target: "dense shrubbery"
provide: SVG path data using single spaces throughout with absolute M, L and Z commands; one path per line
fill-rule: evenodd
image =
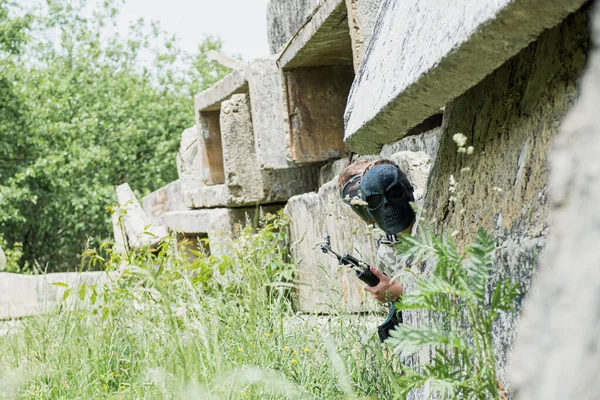
M 106 206 L 115 203 L 113 186 L 128 181 L 139 195 L 145 194 L 177 178 L 175 160 L 181 131 L 194 124 L 192 96 L 224 75 L 225 69 L 205 59 L 207 50 L 221 48 L 218 40 L 208 37 L 193 56 L 180 51 L 175 40 L 165 35 L 156 24 L 137 23 L 131 26 L 128 38 L 109 34 L 118 16 L 118 0 L 103 1 L 93 12 L 85 0 L 36 0 L 37 8 L 25 11 L 17 2 L 0 0 L 0 232 L 10 247 L 22 242 L 23 256 L 20 267 L 39 261 L 41 269 L 62 270 L 75 268 L 88 236 L 97 244 L 110 235 L 110 222 L 105 211 Z

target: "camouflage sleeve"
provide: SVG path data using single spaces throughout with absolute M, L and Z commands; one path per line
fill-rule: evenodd
M 396 249 L 394 245 L 391 245 L 380 243 L 377 253 L 378 265 L 379 270 L 391 277 L 399 273 L 403 266 L 398 262 L 398 258 L 396 254 Z

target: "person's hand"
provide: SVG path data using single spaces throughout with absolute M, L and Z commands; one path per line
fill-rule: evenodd
M 375 268 L 370 266 L 370 271 L 379 278 L 380 282 L 377 286 L 371 287 L 366 285 L 364 288 L 367 292 L 371 293 L 374 298 L 378 301 L 383 303 L 387 302 L 394 301 L 400 297 L 403 292 L 403 288 L 402 284 L 396 281 L 392 281 L 389 277 L 385 275 Z

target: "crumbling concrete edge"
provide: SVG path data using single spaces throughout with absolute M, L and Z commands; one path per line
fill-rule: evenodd
M 543 30 L 553 27 L 584 4 L 587 0 L 570 0 L 549 2 L 536 0 L 514 0 L 497 14 L 482 24 L 456 48 L 449 52 L 431 69 L 420 74 L 417 80 L 407 87 L 399 88 L 395 97 L 372 117 L 360 125 L 352 117 L 354 107 L 353 102 L 357 89 L 357 83 L 367 72 L 368 62 L 363 62 L 360 67 L 350 94 L 345 116 L 346 130 L 344 140 L 350 149 L 359 154 L 374 154 L 379 152 L 383 145 L 396 141 L 406 136 L 409 130 L 436 113 L 448 103 L 475 85 L 510 58 L 536 39 Z M 378 38 L 377 32 L 382 26 L 377 26 L 367 49 L 367 58 L 369 49 Z M 383 4 L 380 13 L 386 8 Z M 530 17 L 537 14 L 537 18 Z

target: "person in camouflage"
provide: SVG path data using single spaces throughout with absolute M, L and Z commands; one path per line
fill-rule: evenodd
M 374 162 L 360 161 L 350 165 L 343 170 L 338 179 L 338 190 L 343 201 L 350 206 L 367 224 L 376 224 L 382 233 L 378 243 L 378 268 L 371 267 L 371 271 L 380 279 L 379 285 L 372 287 L 365 286 L 365 290 L 369 292 L 380 302 L 387 302 L 395 300 L 402 295 L 403 287 L 401 283 L 390 278 L 397 274 L 404 267 L 398 264 L 395 246 L 399 234 L 406 233 L 410 234 L 415 221 L 415 214 L 410 203 L 414 201 L 413 187 L 406 176 L 392 160 L 379 160 Z

